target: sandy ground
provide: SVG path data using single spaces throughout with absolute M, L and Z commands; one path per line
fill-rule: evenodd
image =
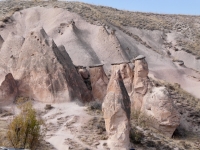
M 47 141 L 52 144 L 55 148 L 59 150 L 68 149 L 70 148 L 70 144 L 67 144 L 70 140 L 88 148 L 91 148 L 82 142 L 77 138 L 78 134 L 79 133 L 83 124 L 88 122 L 91 117 L 92 116 L 87 115 L 84 109 L 86 109 L 84 107 L 80 107 L 77 105 L 73 103 L 69 103 L 67 104 L 55 104 L 53 105 L 54 109 L 50 111 L 46 114 L 43 117 L 48 128 L 47 134 L 46 137 L 46 141 Z
M 85 149 L 96 150 L 107 150 L 107 141 L 101 138 L 105 136 L 105 131 L 100 133 L 98 131 L 96 128 L 99 124 L 95 124 L 99 121 L 97 120 L 102 117 L 100 114 L 91 114 L 87 111 L 87 107 L 83 106 L 80 106 L 74 102 L 58 104 L 52 104 L 53 108 L 50 110 L 44 110 L 46 104 L 38 102 L 33 102 L 33 106 L 36 110 L 39 116 L 43 119 L 45 124 L 46 132 L 44 140 L 45 140 L 48 148 L 48 150 L 68 150 L 72 149 L 81 150 Z M 8 124 L 14 116 L 8 116 L 6 117 L 0 118 L 0 128 L 6 131 L 5 124 L 6 119 Z M 2 108 L 13 113 L 18 115 L 19 111 L 15 105 L 10 105 Z
M 79 137 L 83 137 L 94 136 L 91 130 L 91 133 L 87 133 L 83 132 L 83 128 L 82 127 L 88 124 L 88 123 L 94 116 L 89 115 L 86 111 L 87 107 L 77 105 L 76 103 L 64 103 L 62 104 L 54 104 L 51 106 L 55 107 L 51 110 L 46 112 L 42 117 L 45 121 L 45 122 L 47 129 L 45 140 L 51 144 L 58 150 L 78 149 L 82 149 L 87 148 L 93 150 L 95 150 L 99 149 L 103 150 L 103 143 L 106 143 L 106 141 L 102 141 L 100 140 L 97 142 L 90 145 Z M 44 110 L 45 104 L 41 103 L 35 103 L 34 105 L 37 110 Z M 93 142 L 95 141 L 90 141 Z

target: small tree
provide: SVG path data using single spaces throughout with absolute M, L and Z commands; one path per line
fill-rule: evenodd
M 7 136 L 14 148 L 28 148 L 32 150 L 36 149 L 36 148 L 40 142 L 40 138 L 42 137 L 41 131 L 41 127 L 42 121 L 37 119 L 36 115 L 36 111 L 33 108 L 31 103 L 30 102 L 26 102 L 26 103 L 19 106 L 21 113 L 15 117 L 9 125 L 9 130 L 8 128 Z

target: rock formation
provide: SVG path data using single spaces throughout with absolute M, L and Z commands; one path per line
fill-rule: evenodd
M 108 145 L 111 150 L 129 150 L 129 146 L 130 142 L 129 139 L 130 119 L 130 105 L 131 107 L 129 96 L 123 83 L 123 81 L 119 70 L 116 70 L 112 72 L 111 78 L 108 85 L 107 92 L 106 96 L 102 105 L 103 117 L 104 115 L 106 130 L 107 132 L 109 137 L 108 141 Z
M 112 30 L 110 34 L 107 30 L 106 30 L 104 26 L 101 26 L 99 29 L 96 39 L 94 39 L 96 43 L 102 43 L 97 45 L 95 51 L 100 60 L 101 60 L 106 64 L 118 63 L 125 62 L 129 61 L 129 59 L 125 51 L 123 50 L 117 37 L 115 34 L 115 30 Z
M 93 52 L 93 48 L 84 41 L 84 37 L 81 30 L 80 31 L 79 26 L 76 26 L 75 22 L 72 20 L 69 25 L 62 28 L 62 36 L 58 36 L 61 38 L 58 40 L 63 46 L 64 44 L 70 56 L 73 61 L 73 64 L 77 66 L 89 66 L 95 64 L 99 64 L 100 62 L 100 61 L 97 55 Z M 67 37 L 68 38 L 63 38 L 63 37 Z
M 141 111 L 143 116 L 144 114 L 147 118 L 146 120 L 149 125 L 155 128 L 165 135 L 171 138 L 175 130 L 180 123 L 180 118 L 179 114 L 176 110 L 173 105 L 173 102 L 168 92 L 165 87 L 154 87 L 151 92 L 149 92 L 144 96 L 142 109 Z
M 89 71 L 90 75 L 90 79 L 92 87 L 92 93 L 94 97 L 94 99 L 99 101 L 103 102 L 103 100 L 106 94 L 107 85 L 109 80 L 108 79 L 104 71 L 103 66 L 104 65 L 97 65 L 95 66 L 90 66 Z
M 129 95 L 131 95 L 133 91 L 133 79 L 134 75 L 133 72 L 130 67 L 128 62 L 124 62 L 122 63 L 118 63 L 112 64 L 112 72 L 116 70 L 120 70 L 121 76 L 124 83 L 126 89 Z
M 135 64 L 134 73 L 134 82 L 133 80 L 134 86 L 134 91 L 133 100 L 134 98 L 132 105 L 132 110 L 136 112 L 140 112 L 141 106 L 142 108 L 142 103 L 144 95 L 147 93 L 148 88 L 149 84 L 148 73 L 148 65 L 146 61 L 144 56 L 140 55 L 134 59 Z
M 134 89 L 133 100 L 132 111 L 139 114 L 141 118 L 142 117 L 145 117 L 145 120 L 149 126 L 153 127 L 165 135 L 169 137 L 171 137 L 176 128 L 180 123 L 180 118 L 178 113 L 175 109 L 173 105 L 173 103 L 168 92 L 165 88 L 166 87 L 153 88 L 150 84 L 148 77 L 148 65 L 146 61 L 144 56 L 140 55 L 134 59 L 135 64 L 134 73 Z
M 9 52 L 10 54 L 4 55 L 3 60 L 10 60 L 9 63 L 10 64 L 9 69 L 13 75 L 16 80 L 18 80 L 18 87 L 20 96 L 27 96 L 32 98 L 38 101 L 45 102 L 61 102 L 77 100 L 84 102 L 91 101 L 92 97 L 90 92 L 85 85 L 81 77 L 77 72 L 69 56 L 63 46 L 59 49 L 51 38 L 49 38 L 43 28 L 36 28 L 29 33 L 26 37 L 21 48 L 17 50 L 15 49 Z M 12 53 L 14 58 L 10 58 L 11 55 Z M 6 40 L 3 45 L 4 47 Z
M 9 73 L 5 76 L 5 80 L 2 83 L 0 87 L 0 106 L 9 104 L 13 102 L 14 102 L 15 99 L 18 93 L 17 83 L 16 82 L 13 77 L 11 73 Z

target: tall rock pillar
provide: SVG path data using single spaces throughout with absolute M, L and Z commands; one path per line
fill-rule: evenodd
M 131 107 L 130 99 L 125 87 L 119 70 L 112 71 L 112 73 L 111 78 L 108 85 L 107 92 L 106 96 L 102 105 L 103 115 L 105 120 L 106 130 L 108 134 L 109 138 L 108 141 L 108 145 L 111 150 L 129 150 L 130 140 L 129 140 L 130 120 L 130 105 Z
M 133 79 L 134 87 L 134 91 L 132 107 L 133 111 L 138 112 L 140 112 L 142 106 L 143 100 L 144 95 L 147 93 L 148 89 L 149 82 L 148 75 L 149 70 L 148 69 L 148 65 L 145 59 L 145 56 L 141 55 L 140 55 L 134 59 L 135 64 L 134 73 L 134 81 Z
M 99 101 L 102 102 L 103 102 L 103 100 L 106 95 L 106 91 L 108 83 L 108 78 L 105 73 L 103 67 L 103 65 L 93 65 L 95 66 L 90 66 L 89 68 L 90 78 L 92 89 L 92 93 L 94 97 L 94 99 Z

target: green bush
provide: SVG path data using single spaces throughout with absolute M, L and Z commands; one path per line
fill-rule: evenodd
M 36 111 L 33 108 L 31 103 L 30 102 L 26 102 L 25 104 L 19 106 L 21 113 L 15 117 L 9 125 L 9 128 L 7 133 L 7 137 L 10 142 L 14 148 L 27 148 L 33 150 L 38 146 L 42 137 L 41 131 L 41 127 L 42 121 L 37 119 L 36 115 Z

